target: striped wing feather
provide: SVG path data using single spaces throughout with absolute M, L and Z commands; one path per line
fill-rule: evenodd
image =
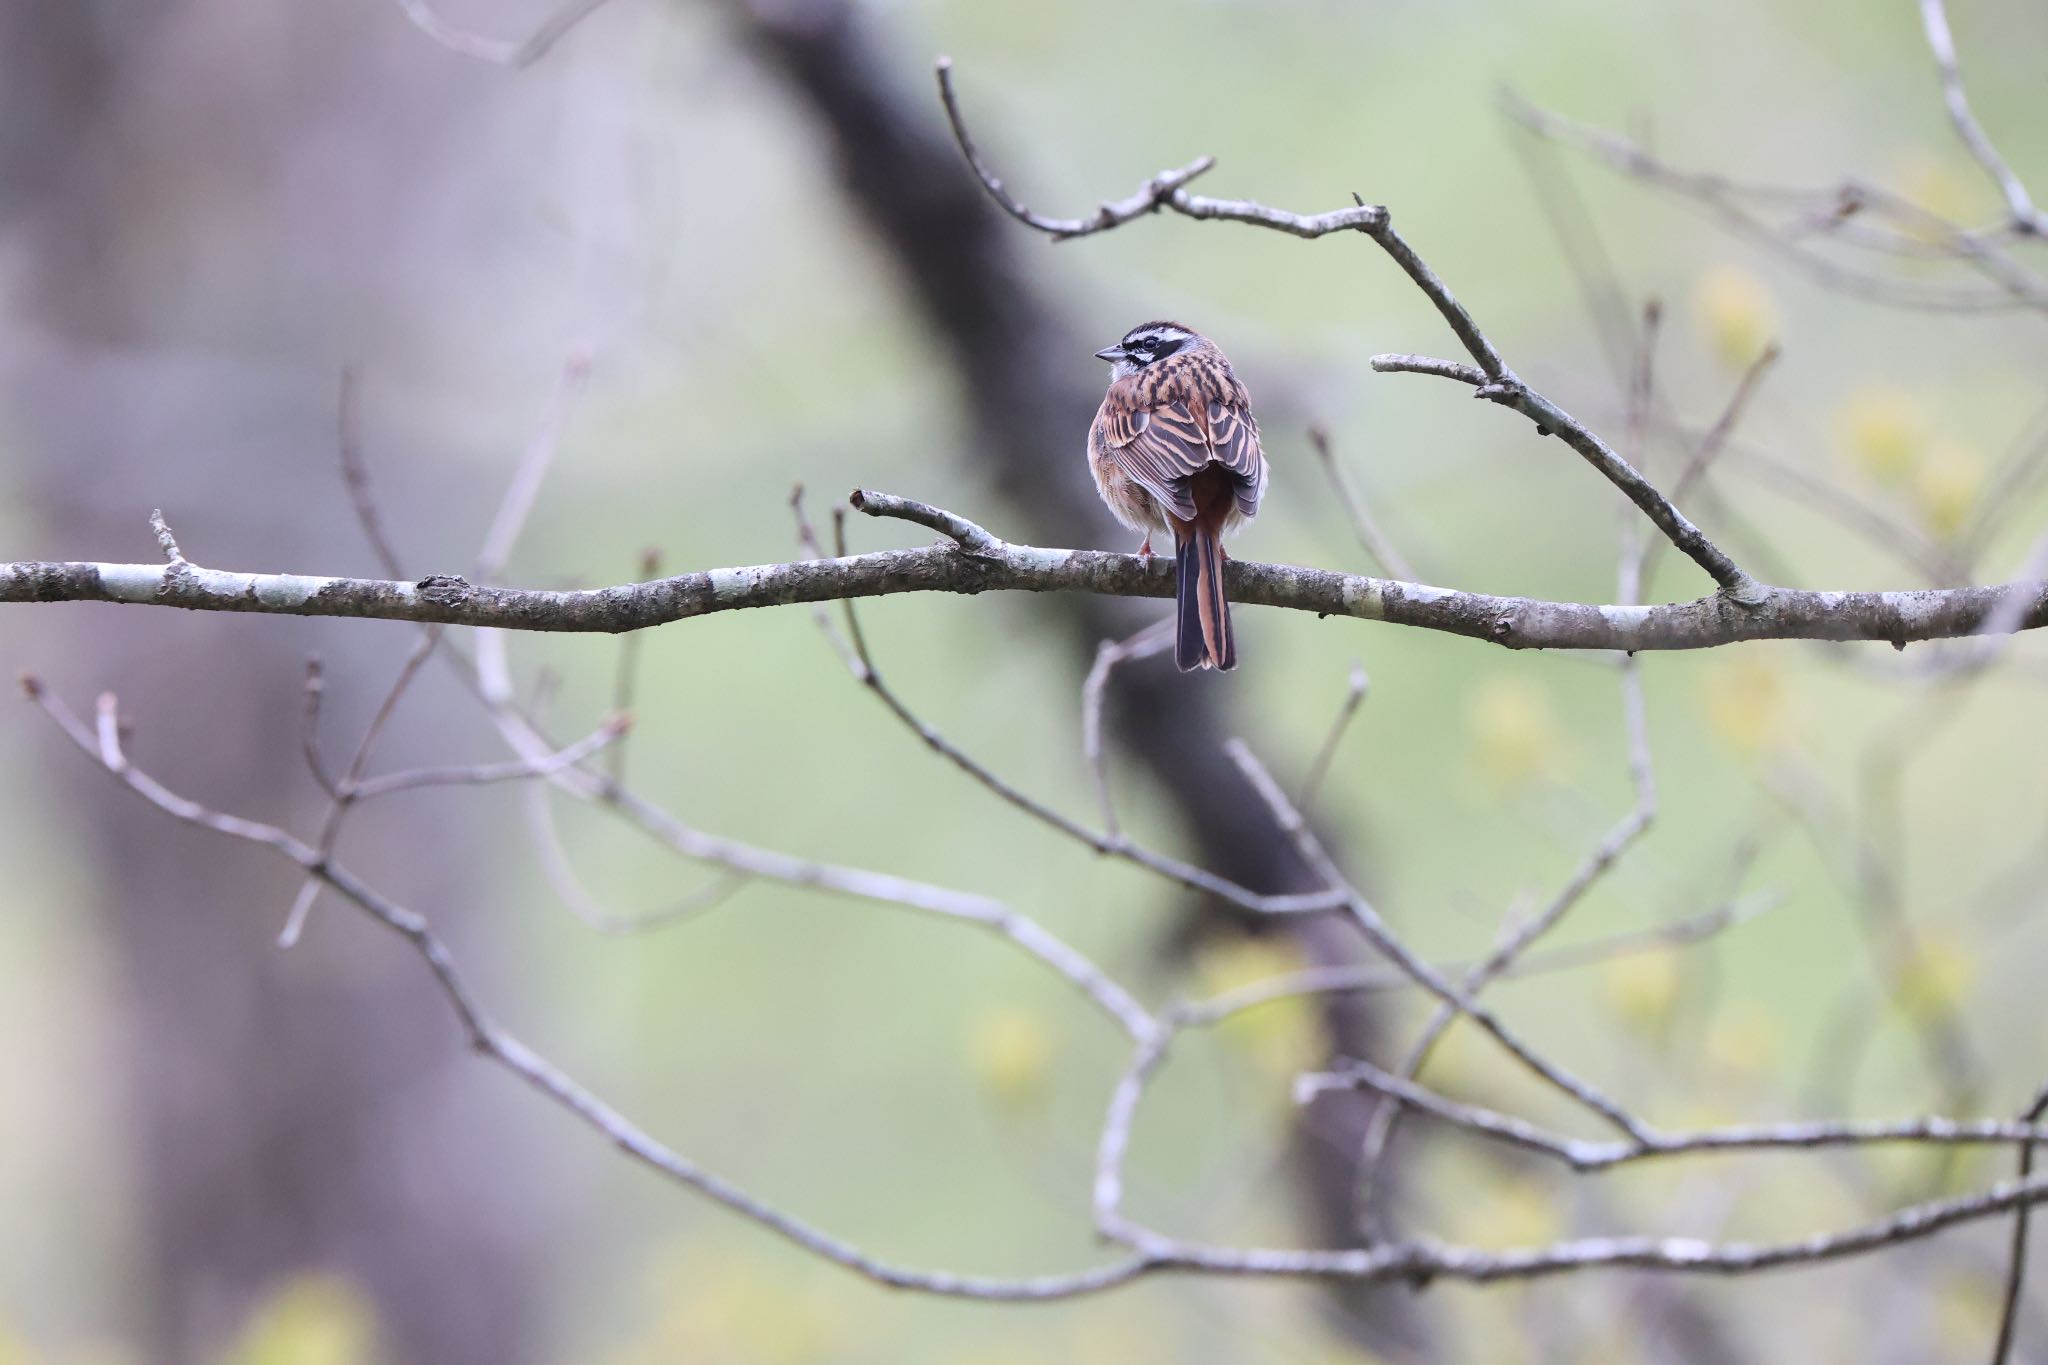
M 1236 502 L 1244 516 L 1254 515 L 1259 498 L 1262 457 L 1256 424 L 1246 405 L 1211 400 L 1205 403 L 1194 393 L 1186 398 L 1154 403 L 1149 409 L 1131 404 L 1117 405 L 1110 418 L 1105 438 L 1119 467 L 1181 520 L 1192 520 L 1197 510 L 1189 489 L 1189 478 L 1214 462 L 1230 470 L 1237 478 Z

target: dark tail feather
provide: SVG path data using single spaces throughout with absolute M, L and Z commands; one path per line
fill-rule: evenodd
M 1213 529 L 1196 524 L 1177 545 L 1177 627 L 1175 657 L 1177 666 L 1183 671 L 1212 667 L 1222 670 L 1234 669 L 1236 659 L 1228 606 L 1223 587 L 1224 558 L 1220 538 Z

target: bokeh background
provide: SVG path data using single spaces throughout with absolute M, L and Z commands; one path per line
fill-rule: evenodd
M 1423 578 L 1478 590 L 1608 601 L 1621 525 L 1610 492 L 1570 453 L 1450 384 L 1369 372 L 1371 353 L 1453 349 L 1429 306 L 1371 246 L 1163 218 L 1058 247 L 1004 220 L 948 220 L 965 168 L 878 181 L 892 127 L 943 140 L 931 59 L 949 52 L 985 152 L 1034 207 L 1076 214 L 1204 151 L 1221 161 L 1202 188 L 1301 210 L 1382 201 L 1524 375 L 1618 436 L 1624 399 L 1611 334 L 1568 263 L 1597 234 L 1622 315 L 1662 300 L 1661 401 L 1703 425 L 1767 339 L 1786 352 L 1716 476 L 1720 533 L 1774 577 L 1814 587 L 1919 587 L 1937 550 L 1993 514 L 1980 572 L 2013 573 L 2048 507 L 2037 485 L 1998 484 L 2042 403 L 2042 315 L 1909 313 L 1842 296 L 1696 211 L 1516 131 L 1500 90 L 1648 141 L 1676 164 L 1804 185 L 1862 175 L 1966 222 L 1995 220 L 1999 201 L 1952 138 L 1912 4 L 1898 4 L 898 3 L 610 1 L 526 70 L 486 65 L 438 45 L 385 0 L 261 8 L 228 0 L 5 0 L 0 27 L 0 558 L 150 560 L 159 505 L 196 562 L 229 568 L 373 574 L 336 464 L 338 376 L 356 370 L 364 453 L 407 570 L 464 572 L 571 356 L 590 366 L 509 579 L 541 586 L 625 581 L 653 548 L 673 570 L 792 556 L 791 485 L 808 484 L 814 518 L 857 483 L 952 507 L 1013 538 L 1121 548 L 1127 538 L 1069 488 L 1101 374 L 1087 353 L 1146 317 L 1182 317 L 1223 342 L 1258 400 L 1275 478 L 1243 556 L 1369 569 L 1304 439 L 1314 421 Z M 1069 1304 L 1005 1308 L 887 1293 L 659 1181 L 462 1049 L 411 950 L 334 902 L 280 953 L 292 869 L 142 809 L 21 705 L 0 726 L 0 1362 L 654 1361 L 1975 1360 L 1996 1321 L 2002 1223 L 1829 1268 L 1702 1284 L 1613 1275 L 1349 1297 L 1306 1285 L 1164 1280 Z M 1773 892 L 1772 908 L 1699 944 L 1499 986 L 1511 1021 L 1656 1122 L 2017 1110 L 2037 1084 L 2044 808 L 2041 647 L 2023 642 L 1994 675 L 1953 690 L 1904 681 L 1892 653 L 1772 643 L 1646 660 L 1659 820 L 1558 934 L 1581 942 Z M 1065 984 L 978 930 L 765 884 L 662 932 L 604 937 L 571 917 L 543 875 L 517 790 L 393 797 L 356 813 L 343 857 L 443 929 L 496 1018 L 708 1168 L 889 1259 L 996 1275 L 1089 1264 L 1088 1169 L 1123 1043 Z M 1483 951 L 1509 907 L 1547 897 L 1629 804 L 1615 671 L 1391 627 L 1242 611 L 1238 673 L 1183 681 L 1142 665 L 1120 723 L 1155 740 L 1115 759 L 1127 820 L 1169 850 L 1243 870 L 1216 813 L 1254 804 L 1212 753 L 1232 733 L 1298 783 L 1362 657 L 1374 684 L 1322 797 L 1323 824 L 1408 941 L 1444 961 Z M 1158 1001 L 1326 959 L 1330 943 L 1245 933 L 1179 893 L 1022 820 L 899 728 L 847 674 L 802 609 L 672 625 L 643 639 L 629 780 L 704 829 L 1005 897 Z M 76 707 L 118 690 L 139 762 L 180 791 L 310 833 L 325 808 L 298 755 L 304 655 L 326 659 L 328 748 L 345 754 L 415 636 L 408 626 L 66 606 L 7 611 L 0 664 L 39 672 Z M 1295 1109 L 1290 1084 L 1341 1044 L 1399 1055 L 1423 1005 L 1391 994 L 1338 1017 L 1297 1001 L 1184 1042 L 1137 1126 L 1131 1211 L 1171 1231 L 1218 1241 L 1328 1242 L 1348 1129 Z M 1848 1223 L 2004 1172 L 2007 1154 L 1719 1157 L 1577 1181 L 1414 1122 L 1395 1166 L 1402 1229 L 1500 1247 L 1602 1230 L 1775 1238 Z M 863 609 L 878 660 L 927 719 L 1026 791 L 1087 814 L 1076 698 L 1099 619 L 1071 599 L 896 597 Z M 2022 0 L 1959 0 L 1954 18 L 1978 110 L 2020 172 L 2048 185 L 2048 134 L 2035 110 L 2048 11 Z M 621 914 L 673 903 L 707 875 L 582 807 L 560 812 L 580 877 Z M 461 680 L 436 667 L 407 698 L 372 769 L 504 756 Z M 617 642 L 519 638 L 513 668 L 568 733 L 612 705 Z M 1573 1125 L 1487 1049 L 1455 1031 L 1429 1075 L 1443 1089 Z M 444 0 L 449 22 L 514 37 L 546 18 L 545 4 Z M 1666 554 L 1649 593 L 1690 598 L 1704 581 Z M 856 547 L 917 543 L 908 528 L 855 518 Z M 1869 927 L 1889 904 L 1911 917 L 1911 952 Z M 1964 1051 L 1929 1057 L 1929 1021 L 1957 1023 Z M 1876 531 L 1843 525 L 1842 498 L 1877 512 Z M 1158 758 L 1187 713 L 1186 765 Z

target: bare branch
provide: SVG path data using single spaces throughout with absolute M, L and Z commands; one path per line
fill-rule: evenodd
M 1394 229 L 1385 207 L 1369 206 L 1354 193 L 1357 217 L 1336 215 L 1308 218 L 1252 204 L 1200 200 L 1176 188 L 1146 207 L 1168 207 L 1191 218 L 1227 218 L 1311 238 L 1348 227 L 1368 234 L 1430 300 L 1477 366 L 1477 375 L 1453 363 L 1407 356 L 1375 359 L 1399 361 L 1385 368 L 1412 369 L 1419 363 L 1429 372 L 1475 384 L 1475 394 L 1520 412 L 1536 424 L 1540 433 L 1555 433 L 1626 494 L 1678 548 L 1695 561 L 1731 598 L 1744 605 L 1761 605 L 1766 591 L 1599 437 L 1516 376 L 1464 306 L 1421 257 Z M 950 61 L 941 59 L 938 70 L 941 94 L 964 154 L 988 191 L 1029 226 L 1058 235 L 1076 235 L 1062 226 L 1049 226 L 1005 193 L 982 164 L 969 138 L 952 89 Z M 1109 215 L 1086 231 L 1118 228 L 1147 209 L 1124 215 Z
M 990 539 L 973 553 L 951 545 L 687 573 L 649 582 L 578 591 L 525 590 L 476 585 L 456 576 L 430 575 L 416 583 L 89 562 L 0 563 L 0 602 L 94 601 L 289 615 L 370 618 L 553 632 L 618 633 L 732 610 L 915 592 L 1072 591 L 1145 598 L 1172 596 L 1172 565 L 1108 552 L 1030 547 Z M 1225 569 L 1232 602 L 1435 629 L 1515 648 L 1650 650 L 1705 648 L 1758 639 L 1881 640 L 1895 644 L 1977 634 L 2003 605 L 2021 598 L 2014 629 L 2031 630 L 2048 623 L 2048 586 L 2039 581 L 1940 590 L 1853 592 L 1769 588 L 1756 608 L 1738 607 L 1723 594 L 1687 603 L 1649 606 L 1579 604 L 1481 594 L 1295 566 L 1233 561 Z M 892 516 L 874 494 L 864 494 L 864 511 Z
M 581 348 L 570 351 L 543 418 L 510 481 L 477 559 L 476 575 L 487 579 L 501 575 L 510 557 L 512 548 L 524 526 L 559 447 L 570 405 L 590 373 L 591 359 Z
M 1807 1121 L 1722 1127 L 1669 1134 L 1645 1128 L 1636 1139 L 1600 1142 L 1572 1138 L 1484 1107 L 1451 1100 L 1410 1079 L 1352 1059 L 1334 1071 L 1303 1076 L 1297 1083 L 1296 1100 L 1303 1102 L 1325 1088 L 1362 1088 L 1387 1096 L 1454 1127 L 1552 1157 L 1581 1172 L 1594 1172 L 1672 1156 L 1763 1150 L 1802 1150 L 1908 1143 L 1936 1146 L 2013 1145 L 2025 1148 L 2048 1137 L 2048 1127 L 2032 1120 L 1981 1119 L 1962 1120 L 1933 1116 L 1891 1121 Z
M 515 760 L 502 762 L 410 768 L 353 783 L 353 800 L 363 801 L 399 792 L 433 786 L 462 785 L 484 785 L 543 777 L 580 763 L 602 750 L 615 749 L 616 742 L 632 730 L 632 716 L 615 713 L 587 736 L 537 761 Z
M 1375 371 L 1383 373 L 1416 373 L 1449 379 L 1477 387 L 1490 382 L 1487 374 L 1478 367 L 1462 362 L 1408 353 L 1386 353 L 1373 356 L 1370 363 Z
M 1187 889 L 1212 895 L 1248 913 L 1281 915 L 1325 912 L 1343 905 L 1343 896 L 1335 891 L 1305 895 L 1263 894 L 1209 871 L 1138 845 L 1114 830 L 1100 834 L 1020 790 L 975 759 L 918 716 L 884 680 L 866 644 L 851 598 L 842 603 L 853 656 L 848 663 L 853 676 L 876 696 L 897 720 L 923 743 L 1003 801 L 1037 821 L 1096 852 L 1120 858 Z M 987 533 L 967 523 L 974 534 L 985 537 Z M 871 494 L 862 507 L 876 506 Z
M 665 1146 L 490 1021 L 424 917 L 382 896 L 351 872 L 279 828 L 218 812 L 174 793 L 129 763 L 121 751 L 112 694 L 101 697 L 97 734 L 88 730 L 34 678 L 23 678 L 24 691 L 45 710 L 69 738 L 135 794 L 174 817 L 226 836 L 268 847 L 405 939 L 424 961 L 474 1050 L 516 1075 L 638 1161 L 822 1257 L 890 1286 L 972 1298 L 1007 1299 L 1061 1298 L 1105 1289 L 1156 1267 L 1147 1258 L 1133 1258 L 1075 1274 L 1024 1280 L 998 1280 L 905 1270 L 882 1261 L 743 1192 Z
M 1491 378 L 1482 371 L 1456 362 L 1405 354 L 1373 356 L 1371 363 L 1375 371 L 1431 374 L 1474 386 L 1474 395 L 1519 412 L 1536 424 L 1539 434 L 1555 434 L 1596 468 L 1657 526 L 1668 540 L 1706 571 L 1733 600 L 1746 606 L 1764 606 L 1774 591 L 1750 577 L 1652 485 L 1638 470 L 1585 425 L 1515 377 Z
M 1391 577 L 1413 581 L 1415 575 L 1408 562 L 1393 545 L 1357 493 L 1336 457 L 1327 430 L 1319 424 L 1308 429 L 1309 442 L 1352 523 L 1360 543 L 1374 559 L 1376 567 Z
M 187 562 L 161 510 L 152 510 L 149 521 L 158 543 L 166 558 L 169 567 L 173 569 L 183 565 Z
M 963 918 L 984 919 L 1001 908 L 991 899 L 876 872 L 805 859 L 698 830 L 614 780 L 602 778 L 575 765 L 554 766 L 549 760 L 558 749 L 517 706 L 503 630 L 492 629 L 479 632 L 475 660 L 475 687 L 507 746 L 557 789 L 621 817 L 658 842 L 685 857 L 717 865 L 739 878 L 763 878 Z M 573 356 L 548 419 L 544 421 L 508 487 L 494 522 L 490 547 L 505 555 L 510 554 L 557 449 L 560 406 L 578 375 Z M 552 879 L 560 889 L 573 886 L 565 853 Z M 542 855 L 561 849 L 549 825 Z M 563 898 L 581 915 L 581 893 L 569 892 Z M 535 806 L 537 827 L 550 819 L 546 806 Z M 592 920 L 617 923 L 619 918 L 598 913 Z M 799 527 L 806 527 L 798 503 Z
M 325 691 L 324 667 L 318 654 L 308 656 L 304 689 L 306 703 L 301 730 L 301 751 L 309 771 L 317 785 L 332 799 L 338 794 L 338 786 L 327 770 L 320 742 L 319 731 Z
M 1349 674 L 1346 693 L 1302 784 L 1296 804 L 1304 819 L 1310 814 L 1340 744 L 1359 708 L 1368 694 L 1370 681 L 1362 661 L 1354 660 Z
M 1124 1219 L 1121 1210 L 1124 1165 L 1136 1112 L 1146 1087 L 1164 1061 L 1176 1028 L 1170 1016 L 1136 1037 L 1131 1061 L 1112 1093 L 1098 1143 L 1093 1195 L 1093 1213 L 1098 1234 L 1126 1244 L 1137 1244 L 1147 1235 Z
M 631 715 L 637 686 L 643 632 L 629 632 L 621 637 L 614 679 L 612 709 L 615 716 L 626 717 Z M 608 775 L 614 783 L 624 782 L 627 745 L 623 741 L 611 747 L 608 754 Z M 641 554 L 640 577 L 643 582 L 659 575 L 661 557 L 657 549 L 649 548 Z
M 342 776 L 333 785 L 330 805 L 317 843 L 322 858 L 332 855 L 348 812 L 361 793 L 359 785 L 375 743 L 405 694 L 444 634 L 439 627 L 423 628 L 388 691 L 373 714 Z M 296 945 L 322 886 L 319 878 L 309 877 L 302 883 L 277 941 L 282 949 Z
M 2048 281 L 2021 265 L 1992 232 L 1973 232 L 1909 200 L 1862 181 L 1850 180 L 1822 188 L 1750 184 L 1723 176 L 1676 168 L 1640 145 L 1606 130 L 1588 127 L 1536 107 L 1510 92 L 1502 98 L 1507 115 L 1536 135 L 1577 148 L 1625 176 L 1664 191 L 1712 215 L 1737 235 L 1774 251 L 1820 283 L 1855 296 L 1891 306 L 1943 312 L 2005 311 L 2017 308 L 2048 309 Z M 1993 284 L 1990 290 L 1967 290 L 1897 278 L 1847 265 L 1816 249 L 1815 237 L 1894 256 L 1946 259 L 1967 267 Z M 1853 228 L 1875 217 L 1883 226 L 1859 236 Z M 1776 221 L 1773 214 L 1791 214 L 1790 222 Z
M 1103 641 L 1082 688 L 1082 752 L 1095 784 L 1105 836 L 1113 840 L 1121 837 L 1110 786 L 1105 747 L 1102 741 L 1104 697 L 1109 678 L 1116 667 L 1158 654 L 1170 646 L 1174 637 L 1174 623 L 1170 617 L 1159 620 L 1121 641 Z
M 1695 444 L 1674 487 L 1674 499 L 1683 500 L 1726 447 L 1729 438 L 1745 413 L 1767 374 L 1780 358 L 1781 350 L 1774 342 L 1766 345 L 1746 368 L 1714 422 Z
M 534 64 L 606 0 L 569 0 L 522 41 L 489 38 L 469 32 L 443 20 L 425 0 L 395 0 L 403 12 L 424 33 L 455 53 L 490 64 L 520 69 Z
M 1581 968 L 1590 964 L 1650 952 L 1673 950 L 1705 941 L 1780 904 L 1782 896 L 1761 894 L 1720 902 L 1707 910 L 1663 925 L 1568 945 L 1530 951 L 1504 968 L 1498 976 L 1515 978 Z M 1180 1007 L 1174 1012 L 1182 1025 L 1206 1027 L 1238 1013 L 1280 1000 L 1315 994 L 1419 990 L 1422 984 L 1395 966 L 1362 964 L 1312 967 L 1259 980 Z M 1434 969 L 1448 979 L 1472 971 L 1476 963 L 1445 963 Z
M 1132 1005 L 1126 1023 L 1139 1051 L 1116 1093 L 1098 1161 L 1097 1206 L 1106 1229 L 1137 1250 L 1130 1257 L 1088 1270 L 1032 1279 L 990 1279 L 896 1267 L 747 1194 L 657 1141 L 490 1021 L 423 917 L 381 896 L 352 873 L 280 829 L 211 810 L 170 791 L 131 765 L 121 750 L 117 711 L 110 695 L 100 703 L 97 734 L 80 724 L 36 679 L 25 676 L 22 686 L 73 742 L 134 793 L 178 819 L 274 850 L 404 938 L 420 956 L 475 1051 L 518 1076 L 637 1161 L 827 1260 L 886 1285 L 943 1295 L 994 1300 L 1045 1300 L 1095 1293 L 1159 1271 L 1424 1282 L 1441 1276 L 1483 1283 L 1606 1267 L 1734 1275 L 1850 1257 L 1897 1245 L 2048 1199 L 2048 1177 L 2000 1183 L 1980 1193 L 1919 1204 L 1859 1227 L 1777 1243 L 1714 1243 L 1691 1238 L 1595 1237 L 1502 1252 L 1412 1241 L 1341 1251 L 1219 1247 L 1169 1238 L 1125 1222 L 1117 1213 L 1122 1147 L 1143 1083 L 1163 1055 L 1170 1032 Z M 1893 1125 L 1789 1125 L 1769 1130 L 1715 1130 L 1665 1142 L 1691 1142 L 1694 1148 L 1825 1145 L 1869 1141 L 2034 1141 L 2048 1134 L 2036 1125 L 1919 1120 Z M 1413 1086 L 1407 1102 L 1474 1119 L 1474 1129 L 1546 1150 L 1541 1129 L 1455 1105 Z M 1634 1147 L 1651 1147 L 1658 1137 L 1644 1129 L 1632 1134 Z M 1391 1086 L 1410 1085 L 1380 1073 L 1367 1078 Z M 1043 959 L 1060 971 L 1059 953 Z
M 361 425 L 359 376 L 353 368 L 345 366 L 341 372 L 338 399 L 337 442 L 342 478 L 358 523 L 370 544 L 382 572 L 390 579 L 403 579 L 406 575 L 383 521 L 375 496 L 364 453 Z
M 2024 1205 L 2015 1213 L 1998 1330 L 1990 1365 L 2006 1365 L 2010 1357 L 2015 1338 L 2028 1254 L 2030 1209 Z M 2048 1111 L 2048 1085 L 2038 1091 L 2022 1117 L 2023 1122 L 2037 1126 Z M 2023 1182 L 2029 1179 L 2034 1165 L 2036 1145 L 2029 1141 L 2021 1146 L 2018 1164 L 2018 1179 Z
M 1037 214 L 1019 202 L 987 168 L 968 130 L 953 86 L 951 58 L 940 57 L 934 65 L 941 98 L 955 137 L 971 169 L 995 202 L 1015 219 L 1060 241 L 1111 229 L 1166 206 L 1189 218 L 1248 222 L 1312 239 L 1333 232 L 1358 229 L 1385 219 L 1385 209 L 1364 205 L 1317 215 L 1295 215 L 1245 201 L 1211 199 L 1186 193 L 1185 184 L 1213 167 L 1215 158 L 1204 156 L 1178 170 L 1161 173 L 1124 200 L 1106 202 L 1088 219 L 1059 219 Z
M 909 499 L 865 489 L 855 489 L 849 496 L 849 505 L 871 516 L 904 520 L 937 531 L 953 540 L 964 551 L 982 557 L 999 557 L 1007 547 L 1004 543 L 975 523 L 957 514 Z
M 1623 662 L 1622 692 L 1629 770 L 1635 798 L 1630 809 L 1612 826 L 1540 913 L 1518 923 L 1511 916 L 1493 950 L 1463 977 L 1458 986 L 1465 996 L 1475 998 L 1542 937 L 1550 933 L 1619 859 L 1646 833 L 1657 811 L 1639 659 L 1628 655 Z M 1360 1152 L 1356 1213 L 1364 1227 L 1374 1219 L 1374 1191 L 1387 1147 L 1404 1110 L 1398 1100 L 1375 1108 Z M 1459 1012 L 1447 1003 L 1433 1014 L 1399 1067 L 1403 1079 L 1415 1078 Z
M 697 890 L 661 907 L 630 914 L 616 914 L 605 909 L 587 892 L 575 873 L 573 862 L 557 828 L 548 788 L 538 784 L 528 788 L 526 806 L 534 851 L 556 897 L 585 925 L 606 936 L 627 936 L 672 926 L 725 903 L 750 883 L 751 878 L 733 871 L 721 872 Z
M 1226 745 L 1227 753 L 1267 805 L 1310 869 L 1329 886 L 1342 892 L 1350 918 L 1374 948 L 1444 1004 L 1469 1018 L 1539 1079 L 1626 1134 L 1636 1136 L 1641 1125 L 1618 1104 L 1587 1083 L 1541 1055 L 1508 1028 L 1495 1015 L 1413 953 L 1391 931 L 1372 904 L 1344 876 L 1274 778 L 1240 739 Z
M 1997 186 L 2007 205 L 2014 228 L 2031 236 L 2048 236 L 2048 219 L 2035 207 L 2024 185 L 2001 155 L 1977 119 L 1969 103 L 1943 0 L 1921 0 L 1920 9 L 1924 31 L 1939 73 L 1946 108 L 1960 140 Z

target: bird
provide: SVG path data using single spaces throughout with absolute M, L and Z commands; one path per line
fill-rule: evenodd
M 1150 559 L 1152 531 L 1164 530 L 1174 537 L 1176 560 L 1176 665 L 1183 671 L 1235 668 L 1236 654 L 1223 581 L 1223 536 L 1256 514 L 1269 476 L 1248 394 L 1223 352 L 1208 338 L 1181 323 L 1160 320 L 1140 324 L 1094 355 L 1110 364 L 1110 384 L 1087 437 L 1090 470 L 1104 503 L 1122 524 L 1145 535 L 1138 555 Z

